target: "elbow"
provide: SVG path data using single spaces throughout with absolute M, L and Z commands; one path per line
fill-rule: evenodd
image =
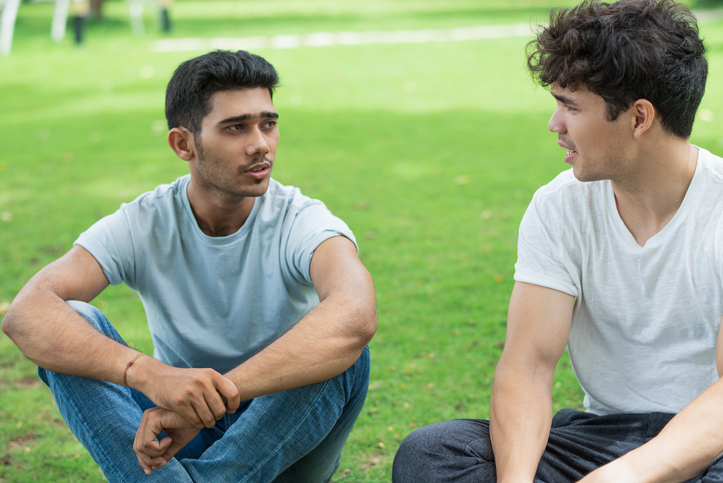
M 0 327 L 3 333 L 8 336 L 12 340 L 14 340 L 14 336 L 16 332 L 16 328 L 17 324 L 13 323 L 15 322 L 12 312 L 12 304 L 8 309 L 0 324 Z
M 365 346 L 372 338 L 375 334 L 378 326 L 378 321 L 377 314 L 375 306 L 366 316 L 364 320 L 363 326 L 360 331 L 360 337 L 364 342 Z
M 373 337 L 377 329 L 378 321 L 375 301 L 370 303 L 353 303 L 347 307 L 351 307 L 351 315 L 350 333 L 351 344 L 361 352 Z

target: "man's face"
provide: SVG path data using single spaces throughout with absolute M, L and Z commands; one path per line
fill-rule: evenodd
M 268 90 L 263 88 L 215 92 L 210 99 L 212 110 L 202 121 L 200 136 L 195 136 L 196 158 L 190 162 L 191 168 L 205 190 L 238 197 L 256 197 L 264 194 L 267 189 L 279 139 L 277 123 L 278 115 L 275 110 Z
M 583 88 L 573 91 L 553 84 L 551 90 L 557 102 L 557 106 L 548 124 L 549 130 L 558 134 L 558 144 L 567 150 L 564 161 L 572 165 L 575 177 L 581 181 L 591 181 L 605 179 L 617 180 L 624 176 L 632 166 L 633 156 L 629 149 L 632 138 L 632 132 L 626 128 L 629 118 L 622 113 L 615 121 L 608 121 L 606 117 L 606 104 L 602 97 Z

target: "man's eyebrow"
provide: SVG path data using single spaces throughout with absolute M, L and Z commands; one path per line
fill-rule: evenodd
M 551 92 L 552 96 L 559 101 L 564 104 L 575 106 L 577 105 L 577 103 L 568 97 L 565 96 L 561 94 L 556 94 Z
M 275 112 L 271 111 L 266 111 L 258 114 L 244 114 L 227 118 L 222 120 L 218 122 L 218 124 L 237 123 L 257 118 L 262 119 L 270 119 L 268 118 L 279 119 L 279 114 Z

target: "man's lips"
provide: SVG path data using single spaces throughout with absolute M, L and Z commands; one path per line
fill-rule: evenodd
M 248 168 L 244 170 L 244 173 L 256 179 L 262 179 L 269 175 L 273 162 L 265 161 L 264 162 L 258 163 L 252 165 Z
M 576 149 L 571 147 L 560 139 L 558 139 L 558 145 L 568 151 L 565 154 L 565 162 L 569 164 L 572 160 L 577 154 L 577 153 Z

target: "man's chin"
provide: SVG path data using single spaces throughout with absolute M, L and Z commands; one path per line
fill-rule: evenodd
M 242 193 L 239 193 L 240 196 L 252 197 L 256 197 L 263 196 L 267 192 L 269 184 L 269 178 L 262 179 L 264 180 L 259 180 L 256 184 L 250 187 L 245 188 Z
M 573 170 L 573 174 L 576 179 L 581 182 L 585 182 L 596 181 L 600 179 L 599 177 L 593 176 L 589 173 L 579 168 L 577 170 L 574 165 L 572 169 Z

